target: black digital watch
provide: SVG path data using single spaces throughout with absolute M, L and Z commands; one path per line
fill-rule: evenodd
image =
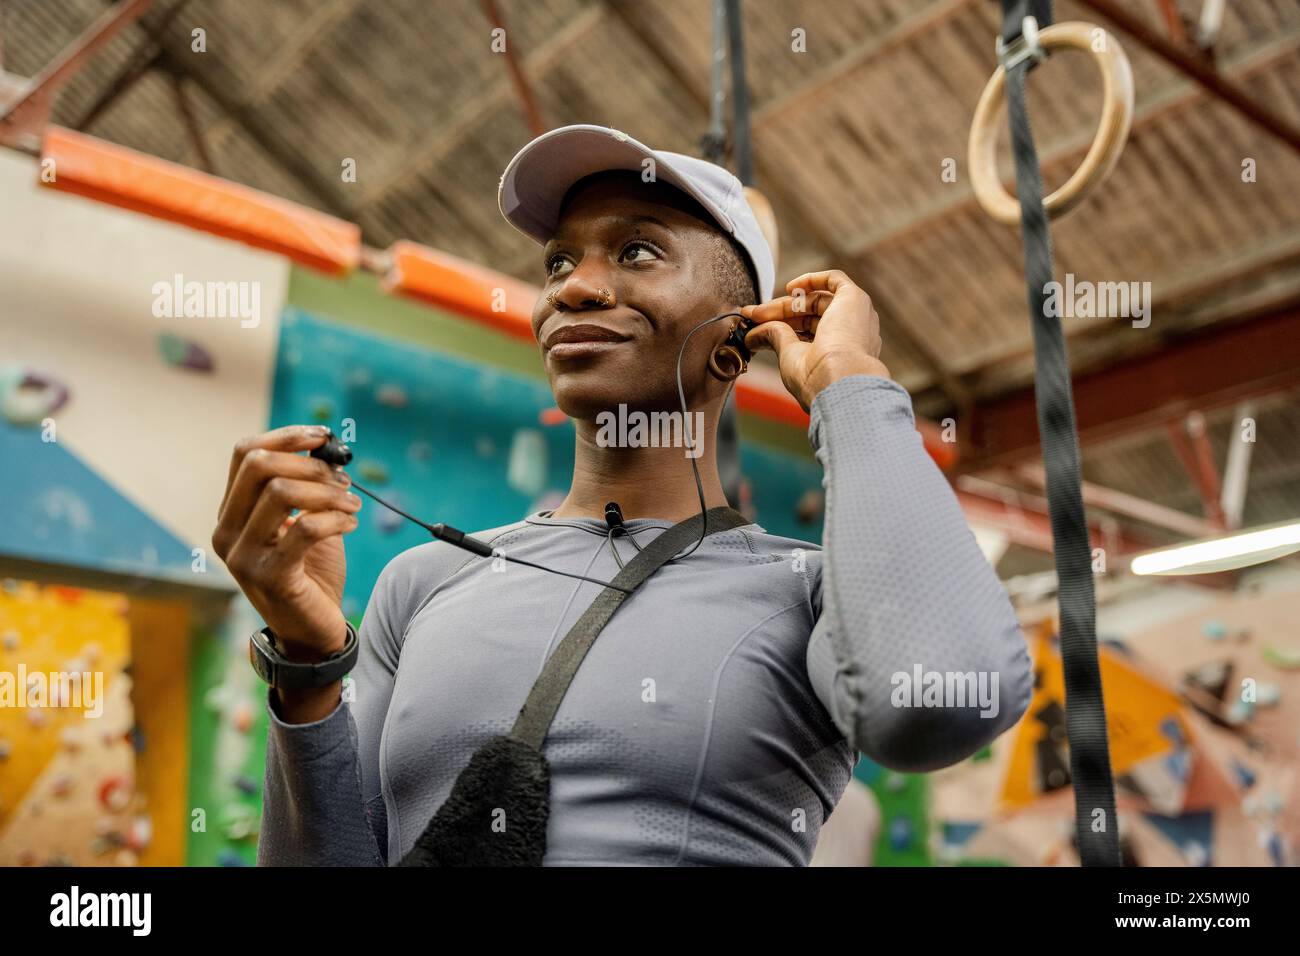
M 250 638 L 249 657 L 254 671 L 270 686 L 283 689 L 302 689 L 323 687 L 339 680 L 354 668 L 359 655 L 359 637 L 350 622 L 346 622 L 347 638 L 343 648 L 325 660 L 315 663 L 294 662 L 284 657 L 275 646 L 273 633 L 268 626 L 253 633 Z

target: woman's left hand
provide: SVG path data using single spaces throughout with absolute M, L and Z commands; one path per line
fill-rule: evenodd
M 802 275 L 786 284 L 787 294 L 762 304 L 742 307 L 740 313 L 760 324 L 746 336 L 746 344 L 752 349 L 770 348 L 777 354 L 782 382 L 807 412 L 817 394 L 836 380 L 850 375 L 865 374 L 889 378 L 889 371 L 879 359 L 882 342 L 879 329 L 879 319 L 869 296 L 839 269 Z

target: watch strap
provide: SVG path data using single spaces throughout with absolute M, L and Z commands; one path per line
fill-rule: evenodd
M 359 636 L 350 622 L 346 622 L 347 637 L 343 648 L 325 660 L 313 663 L 291 661 L 284 656 L 276 645 L 274 632 L 267 626 L 253 633 L 250 639 L 249 652 L 250 662 L 255 672 L 270 686 L 282 689 L 302 689 L 322 687 L 339 680 L 354 668 L 359 655 Z

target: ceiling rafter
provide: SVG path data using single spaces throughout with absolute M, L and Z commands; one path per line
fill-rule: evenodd
M 933 29 L 954 15 L 971 6 L 977 0 L 935 0 L 929 5 L 901 20 L 885 33 L 873 36 L 843 54 L 824 69 L 801 85 L 766 104 L 754 112 L 752 125 L 756 132 L 779 121 L 783 114 L 807 100 L 820 94 L 853 70 L 866 64 L 883 54 L 914 39 L 926 31 Z
M 364 208 L 380 200 L 389 192 L 413 175 L 437 165 L 456 150 L 473 127 L 498 108 L 512 104 L 516 91 L 509 76 L 500 76 L 484 92 L 463 102 L 443 124 L 430 130 L 419 142 L 412 144 L 406 152 L 409 158 L 385 176 L 372 177 L 361 192 L 358 205 Z M 522 68 L 529 76 L 540 77 L 561 57 L 604 22 L 603 10 L 597 6 L 588 9 L 570 21 L 547 41 L 523 58 Z
M 307 58 L 331 32 L 356 10 L 363 0 L 335 0 L 319 8 L 304 24 L 301 30 L 294 32 L 291 42 L 254 76 L 243 97 L 243 103 L 250 107 L 262 102 L 275 91 L 300 68 Z M 211 124 L 205 134 L 218 142 L 235 129 L 237 125 L 228 115 Z
M 354 212 L 344 205 L 333 184 L 302 158 L 300 152 L 281 135 L 274 125 L 261 118 L 254 109 L 236 101 L 216 83 L 193 66 L 188 55 L 174 53 L 168 39 L 157 24 L 168 16 L 165 12 L 159 16 L 142 16 L 136 30 L 143 30 L 148 38 L 157 29 L 158 54 L 155 62 L 157 66 L 190 81 L 208 97 L 224 113 L 243 130 L 272 161 L 300 183 L 326 211 L 343 218 L 354 219 Z

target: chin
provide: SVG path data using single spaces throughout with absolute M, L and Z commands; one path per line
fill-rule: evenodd
M 620 404 L 626 405 L 629 410 L 656 411 L 680 410 L 675 384 L 675 380 L 658 389 L 644 377 L 644 369 L 628 371 L 594 367 L 586 370 L 568 370 L 550 375 L 550 386 L 557 405 L 568 417 L 593 423 L 601 412 L 616 412 Z

